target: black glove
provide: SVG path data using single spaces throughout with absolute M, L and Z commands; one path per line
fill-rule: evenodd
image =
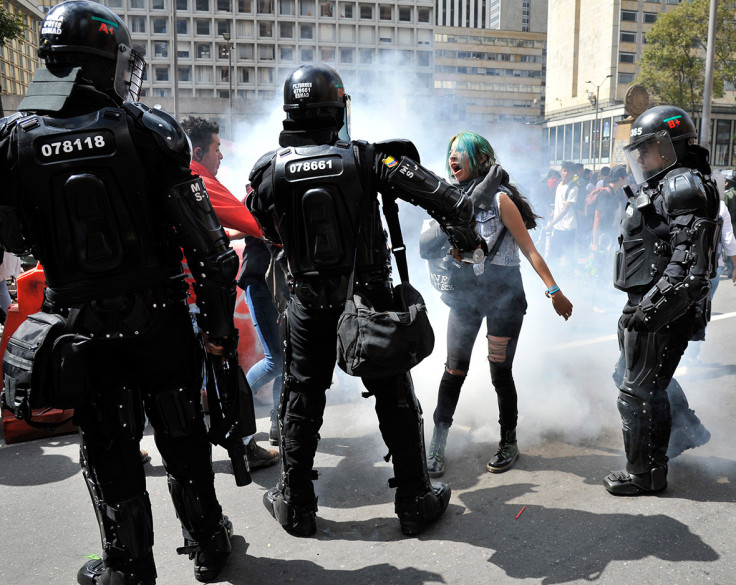
M 637 307 L 634 313 L 630 317 L 626 325 L 626 329 L 629 331 L 644 332 L 648 332 L 650 331 L 645 321 L 645 314 L 642 310 L 641 307 Z
M 461 252 L 471 252 L 480 247 L 484 250 L 484 254 L 488 253 L 487 245 L 484 239 L 473 228 L 462 226 L 446 226 L 446 231 L 453 247 L 457 249 Z

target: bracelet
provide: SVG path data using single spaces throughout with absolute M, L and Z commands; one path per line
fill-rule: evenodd
M 549 298 L 551 298 L 551 294 L 552 295 L 560 291 L 560 290 L 559 286 L 555 284 L 551 287 L 550 287 L 545 291 L 545 295 Z

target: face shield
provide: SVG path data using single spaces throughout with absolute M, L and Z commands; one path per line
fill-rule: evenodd
M 677 156 L 669 134 L 664 130 L 658 132 L 641 136 L 623 149 L 632 174 L 637 185 L 641 185 L 655 177 L 662 176 L 666 170 L 674 166 L 677 162 Z
M 345 94 L 344 99 L 345 106 L 344 110 L 343 125 L 339 131 L 338 136 L 339 139 L 346 142 L 351 142 L 350 133 L 351 103 L 351 99 L 349 95 Z
M 146 64 L 142 56 L 135 50 L 120 43 L 116 63 L 115 86 L 115 93 L 122 98 L 124 102 L 138 102 L 139 100 Z

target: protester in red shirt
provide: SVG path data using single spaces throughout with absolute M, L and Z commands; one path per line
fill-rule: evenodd
M 261 237 L 262 235 L 257 223 L 247 208 L 222 184 L 216 178 L 223 155 L 220 150 L 219 126 L 216 121 L 198 117 L 189 117 L 182 121 L 181 125 L 192 143 L 192 160 L 189 168 L 203 179 L 211 204 L 223 227 L 236 232 L 228 234 L 232 240 L 247 236 Z M 251 436 L 246 439 L 246 449 L 249 465 L 251 470 L 276 464 L 278 457 L 278 451 L 261 448 Z

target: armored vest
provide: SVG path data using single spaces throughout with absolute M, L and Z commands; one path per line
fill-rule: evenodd
M 273 160 L 273 197 L 278 230 L 287 255 L 290 271 L 296 279 L 350 274 L 356 258 L 356 245 L 359 225 L 361 246 L 357 256 L 358 268 L 375 263 L 385 263 L 385 239 L 378 216 L 376 192 L 370 185 L 370 175 L 359 167 L 363 144 L 338 142 L 334 145 L 325 145 L 284 148 L 278 151 Z M 382 260 L 377 260 L 375 252 L 383 247 Z
M 18 173 L 21 189 L 20 207 L 23 224 L 36 246 L 34 252 L 43 263 L 50 294 L 60 301 L 73 302 L 122 293 L 164 283 L 167 279 L 164 245 L 168 232 L 162 221 L 162 206 L 156 204 L 146 172 L 136 152 L 129 128 L 129 120 L 124 109 L 106 108 L 78 117 L 59 119 L 35 115 L 27 116 L 19 120 L 15 129 L 18 148 Z

